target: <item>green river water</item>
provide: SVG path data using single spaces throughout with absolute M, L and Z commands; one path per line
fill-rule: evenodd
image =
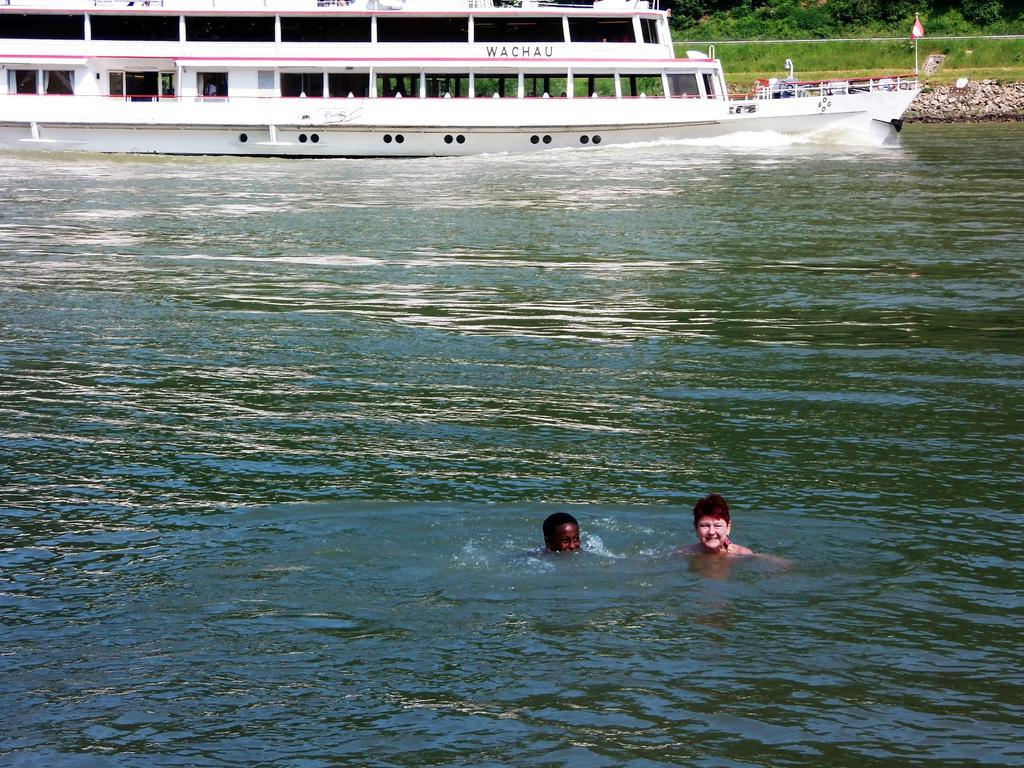
M 1024 126 L 910 126 L 897 148 L 873 149 L 755 134 L 717 141 L 460 159 L 288 161 L 0 154 L 0 697 L 2 766 L 857 766 L 1024 766 L 1024 502 L 1024 155 Z M 712 490 L 730 499 L 736 541 L 777 557 L 706 563 L 670 553 L 693 539 L 690 508 Z M 540 520 L 561 509 L 580 518 L 584 550 L 579 556 L 540 556 Z

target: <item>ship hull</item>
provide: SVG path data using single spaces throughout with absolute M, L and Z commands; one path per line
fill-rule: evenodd
M 97 111 L 76 110 L 78 119 L 69 119 L 56 108 L 64 106 L 44 97 L 0 97 L 0 147 L 5 150 L 194 155 L 228 155 L 282 157 L 399 157 L 450 156 L 606 147 L 626 144 L 717 137 L 739 132 L 773 131 L 789 135 L 812 135 L 839 130 L 851 142 L 880 146 L 895 140 L 902 114 L 918 92 L 914 89 L 812 98 L 788 99 L 755 99 L 729 102 L 664 99 L 638 105 L 637 100 L 536 100 L 522 104 L 439 100 L 427 105 L 402 105 L 373 99 L 305 100 L 278 105 L 149 103 L 100 104 Z

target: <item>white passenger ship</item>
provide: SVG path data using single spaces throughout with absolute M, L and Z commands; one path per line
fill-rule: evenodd
M 730 100 L 721 65 L 712 51 L 676 58 L 666 13 L 654 0 L 69 0 L 0 0 L 0 148 L 144 153 L 294 156 L 429 156 L 524 151 L 717 136 L 738 131 L 814 132 L 836 127 L 878 144 L 893 138 L 919 86 L 913 77 L 809 84 L 789 78 L 761 83 L 749 97 Z

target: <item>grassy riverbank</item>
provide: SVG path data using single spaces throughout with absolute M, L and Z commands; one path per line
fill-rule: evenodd
M 757 78 L 785 75 L 785 59 L 792 58 L 799 79 L 827 79 L 835 77 L 879 76 L 896 73 L 912 73 L 914 69 L 914 46 L 910 40 L 858 40 L 854 41 L 790 42 L 715 42 L 715 55 L 722 60 L 731 85 L 740 92 L 749 89 Z M 923 79 L 934 85 L 949 84 L 964 76 L 973 80 L 992 79 L 1004 82 L 1024 82 L 1024 39 L 999 39 L 981 38 L 959 39 L 924 38 L 918 42 L 918 56 Z M 931 75 L 924 75 L 925 59 L 933 53 L 947 56 L 941 68 Z M 677 44 L 677 55 L 684 56 L 687 50 L 707 50 L 708 42 Z

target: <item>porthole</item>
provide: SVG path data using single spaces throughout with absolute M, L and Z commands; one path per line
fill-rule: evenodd
M 299 138 L 299 142 L 305 144 L 308 140 L 308 138 L 306 134 L 300 134 L 298 138 Z
M 601 136 L 599 135 L 595 135 L 592 140 L 593 145 L 594 144 L 600 144 L 602 140 Z
M 445 144 L 452 144 L 455 138 L 451 135 L 445 135 L 444 140 Z
M 530 139 L 531 143 L 537 145 L 540 141 L 540 137 L 537 135 L 533 135 Z
M 320 139 L 319 135 L 317 134 L 312 134 L 310 138 L 313 143 L 319 143 Z
M 458 135 L 456 139 L 457 143 L 460 144 L 464 144 L 467 138 L 463 135 Z
M 400 144 L 405 142 L 404 141 L 404 136 L 400 134 L 399 134 L 395 136 L 395 141 Z
M 549 135 L 544 135 L 542 140 L 544 144 L 550 144 L 553 138 Z
M 585 136 L 581 136 L 579 140 L 581 144 L 585 145 L 589 143 L 589 139 L 590 140 L 588 136 L 584 135 Z
M 392 143 L 393 139 L 391 134 L 384 134 L 383 139 L 384 143 L 388 144 Z
M 249 140 L 247 134 L 243 133 L 239 135 L 239 140 L 241 143 L 245 143 Z

